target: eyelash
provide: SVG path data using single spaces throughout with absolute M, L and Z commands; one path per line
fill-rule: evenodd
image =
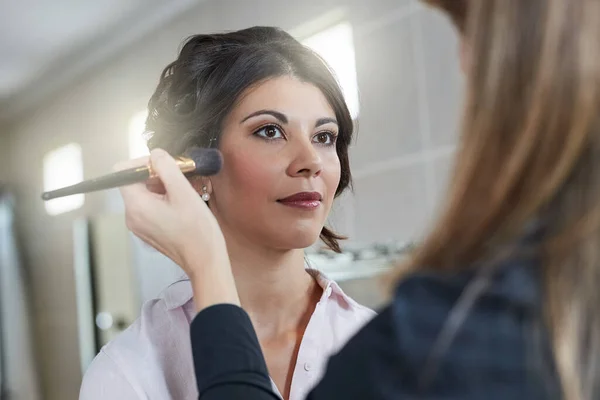
M 264 140 L 268 141 L 272 141 L 280 139 L 285 139 L 284 129 L 278 124 L 271 123 L 260 127 L 252 134 Z M 331 131 L 326 130 L 316 133 L 313 138 L 317 137 L 326 133 L 329 137 L 330 143 L 315 143 L 318 145 L 325 147 L 335 146 L 338 136 L 339 135 Z M 264 136 L 259 135 L 258 133 L 269 128 L 275 128 L 280 132 L 283 137 L 281 138 L 271 138 Z
M 337 141 L 338 136 L 339 135 L 331 131 L 321 131 L 315 135 L 315 137 L 323 134 L 327 134 L 328 135 L 330 139 L 330 143 L 316 143 L 318 144 L 325 147 L 335 146 Z
M 267 141 L 271 141 L 276 140 L 282 138 L 271 138 L 264 136 L 259 135 L 258 133 L 265 130 L 269 128 L 274 128 L 280 131 L 280 132 L 284 139 L 285 137 L 284 131 L 282 127 L 276 124 L 270 123 L 271 124 L 264 125 L 257 129 L 253 134 L 254 135 Z

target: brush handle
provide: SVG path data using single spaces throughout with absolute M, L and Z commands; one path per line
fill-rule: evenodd
M 43 193 L 42 200 L 50 200 L 59 197 L 67 196 L 75 194 L 98 191 L 145 181 L 150 184 L 161 181 L 152 170 L 150 165 L 146 165 L 117 172 L 89 180 L 67 187 Z M 216 149 L 193 148 L 188 152 L 188 156 L 177 157 L 175 160 L 181 172 L 187 177 L 195 175 L 206 176 L 213 176 L 219 172 L 223 164 L 221 153 Z
M 124 170 L 107 175 L 92 179 L 70 186 L 52 191 L 46 192 L 42 194 L 42 200 L 50 200 L 56 198 L 80 193 L 84 193 L 102 190 L 131 184 L 147 180 L 150 176 L 150 169 L 146 166 Z

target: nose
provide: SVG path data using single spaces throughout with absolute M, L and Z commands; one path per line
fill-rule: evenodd
M 292 160 L 287 171 L 288 175 L 292 177 L 316 177 L 320 175 L 323 167 L 323 163 L 319 153 L 312 143 L 308 140 L 295 143 Z

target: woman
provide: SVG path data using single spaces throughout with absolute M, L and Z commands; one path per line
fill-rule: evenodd
M 190 241 L 185 251 L 199 262 L 212 263 L 212 251 L 203 251 L 202 246 L 209 242 L 227 254 L 240 302 L 251 317 L 274 382 L 273 389 L 287 399 L 302 399 L 319 378 L 328 355 L 338 350 L 374 313 L 344 295 L 339 286 L 314 270 L 305 269 L 304 249 L 320 238 L 334 251 L 339 251 L 339 236 L 323 226 L 334 198 L 345 190 L 350 182 L 348 147 L 352 137 L 353 123 L 339 87 L 329 70 L 319 57 L 284 32 L 275 28 L 256 27 L 232 33 L 195 36 L 188 40 L 177 59 L 165 69 L 150 103 L 147 129 L 153 132 L 148 147 L 165 149 L 172 155 L 181 154 L 191 146 L 218 147 L 224 155 L 224 168 L 216 177 L 192 179 L 190 206 L 201 204 L 211 216 L 193 221 L 187 220 L 170 232 L 175 237 L 185 234 Z M 81 399 L 189 399 L 197 397 L 189 339 L 189 324 L 195 315 L 190 282 L 186 280 L 172 285 L 157 299 L 144 306 L 141 318 L 100 352 L 85 375 L 80 395 Z M 152 200 L 137 204 L 126 203 L 129 225 L 134 226 L 139 222 L 131 211 L 138 207 L 145 212 L 160 213 L 160 208 L 152 211 Z M 185 227 L 190 221 L 195 226 L 220 227 L 218 237 L 197 236 Z M 169 216 L 175 225 L 185 212 Z M 203 297 L 211 295 L 210 289 L 195 295 Z M 160 250 L 162 244 L 150 243 Z
M 325 376 L 307 398 L 312 399 L 547 399 L 590 400 L 600 398 L 600 293 L 600 41 L 600 2 L 593 0 L 464 0 L 466 21 L 454 13 L 464 36 L 468 87 L 461 142 L 447 205 L 437 224 L 411 260 L 398 283 L 392 303 L 331 359 Z M 240 307 L 226 254 L 216 246 L 203 245 L 197 251 L 210 255 L 212 262 L 199 264 L 177 251 L 185 246 L 185 237 L 165 239 L 156 226 L 171 227 L 167 216 L 175 210 L 208 221 L 210 216 L 201 204 L 186 206 L 194 193 L 165 153 L 156 151 L 151 158 L 167 188 L 167 197 L 160 200 L 160 215 L 133 213 L 138 222 L 130 227 L 145 240 L 156 243 L 194 277 L 192 283 L 198 294 L 198 312 L 192 327 L 200 399 L 272 399 L 264 363 L 248 316 Z M 151 195 L 141 189 L 124 188 L 125 202 L 134 203 Z M 189 229 L 222 243 L 217 225 Z M 212 294 L 202 297 L 208 273 Z M 452 9 L 460 0 L 437 0 Z M 216 363 L 210 367 L 202 363 L 207 357 Z M 210 352 L 228 355 L 220 361 Z

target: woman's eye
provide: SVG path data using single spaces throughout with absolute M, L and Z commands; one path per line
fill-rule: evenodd
M 268 125 L 256 131 L 254 134 L 260 137 L 262 137 L 266 139 L 276 139 L 283 138 L 284 136 L 280 128 L 274 125 Z
M 331 145 L 335 143 L 337 136 L 330 132 L 322 132 L 317 134 L 316 134 L 313 139 L 314 142 L 323 145 Z

